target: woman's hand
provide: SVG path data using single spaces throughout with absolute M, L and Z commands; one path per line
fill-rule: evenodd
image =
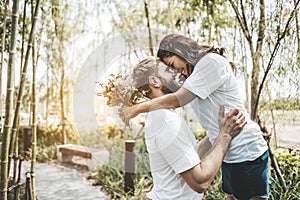
M 124 106 L 118 109 L 118 113 L 123 122 L 127 125 L 125 126 L 129 126 L 129 123 L 130 119 L 131 119 L 137 116 L 138 115 L 134 112 L 135 110 L 135 106 Z
M 224 106 L 221 106 L 219 113 L 219 117 L 218 119 L 220 131 L 220 133 L 224 134 L 228 134 L 229 136 L 233 138 L 239 134 L 247 123 L 247 122 L 243 113 L 237 108 L 233 108 L 224 118 Z

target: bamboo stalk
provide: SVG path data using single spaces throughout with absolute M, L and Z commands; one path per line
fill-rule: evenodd
M 33 19 L 30 33 L 29 37 L 28 46 L 26 51 L 25 60 L 23 68 L 18 92 L 16 110 L 15 108 L 15 113 L 13 122 L 13 126 L 11 136 L 12 134 L 11 140 L 11 144 L 9 149 L 9 153 L 11 156 L 13 151 L 14 153 L 14 146 L 16 135 L 17 126 L 19 118 L 20 109 L 22 101 L 23 93 L 25 85 L 27 69 L 28 68 L 29 58 L 31 50 L 34 37 L 37 18 L 40 8 L 40 0 L 37 0 Z M 10 156 L 8 163 L 8 169 L 10 168 L 11 158 Z
M 7 12 L 8 8 L 9 0 L 7 0 L 5 1 L 4 14 L 3 22 L 2 35 L 2 40 L 1 44 L 2 48 L 1 52 L 1 56 L 0 73 L 0 111 L 2 111 L 2 81 L 3 80 L 2 77 L 2 72 L 4 60 L 5 43 L 6 30 Z M 2 117 L 1 115 L 0 117 Z M 1 114 L 2 116 L 2 113 Z
M 19 157 L 18 159 L 19 153 L 18 145 L 19 147 L 18 140 L 19 137 L 18 132 L 18 128 L 15 130 L 16 134 L 16 140 L 14 146 L 14 152 L 10 152 L 9 159 L 13 159 L 14 160 L 13 175 L 14 184 L 16 184 L 17 180 L 18 168 Z M 21 60 L 20 69 L 20 73 L 22 72 L 24 48 L 25 39 L 24 41 L 25 33 L 25 28 L 26 12 L 27 4 L 28 0 L 24 0 L 23 17 L 23 22 L 22 20 L 23 25 L 22 30 L 22 37 L 21 54 Z M 17 127 L 19 127 L 19 120 L 18 123 Z M 10 167 L 10 162 L 9 164 L 9 169 Z M 15 195 L 15 198 L 16 200 L 16 196 L 18 195 Z M 17 192 L 15 193 L 17 194 Z
M 25 24 L 26 18 L 26 14 L 27 4 L 28 0 L 24 0 L 23 16 L 22 26 L 23 24 L 22 31 L 22 37 L 21 52 L 21 60 L 20 69 L 20 73 L 22 72 L 23 60 L 24 54 L 24 50 L 25 36 L 25 32 L 26 22 Z M 21 73 L 20 76 L 22 75 Z
M 18 174 L 17 181 L 15 185 L 17 185 L 17 189 L 16 187 L 14 194 L 14 198 L 15 200 L 19 200 L 20 198 L 19 199 L 20 193 L 20 186 L 22 185 L 21 180 L 22 163 L 22 161 L 24 160 L 20 159 L 19 158 L 18 169 Z
M 32 144 L 31 166 L 31 180 L 32 195 L 33 199 L 36 199 L 35 173 L 36 153 L 37 134 L 36 132 L 37 128 L 36 119 L 36 78 L 36 72 L 37 62 L 35 48 L 35 40 L 33 40 L 32 53 L 32 64 L 33 62 L 32 79 Z M 33 9 L 33 2 L 32 4 L 32 11 Z
M 7 71 L 7 84 L 6 99 L 5 120 L 3 138 L 2 142 L 1 161 L 1 171 L 0 188 L 1 192 L 0 197 L 1 200 L 7 200 L 8 177 L 9 169 L 8 164 L 8 160 L 9 150 L 10 144 L 9 144 L 11 133 L 11 125 L 13 105 L 14 82 L 15 60 L 16 48 L 17 34 L 18 18 L 19 0 L 13 0 L 12 17 L 12 22 L 10 42 L 9 53 L 9 57 Z

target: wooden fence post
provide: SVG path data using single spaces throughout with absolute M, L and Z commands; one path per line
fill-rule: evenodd
M 135 164 L 135 154 L 134 152 L 135 140 L 126 140 L 125 143 L 125 189 L 124 187 L 125 192 L 130 194 L 133 195 L 134 193 L 134 182 Z
M 32 143 L 31 142 L 32 135 L 32 131 L 31 127 L 24 127 L 23 130 L 23 137 L 24 151 L 26 152 L 30 150 L 31 148 Z

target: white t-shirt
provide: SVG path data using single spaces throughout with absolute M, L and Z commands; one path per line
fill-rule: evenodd
M 154 185 L 151 192 L 147 194 L 147 197 L 154 200 L 194 200 L 192 199 L 202 200 L 203 195 L 192 190 L 179 174 L 191 168 L 200 163 L 200 159 L 196 149 L 197 149 L 197 142 L 193 134 L 188 127 L 186 123 L 182 120 L 180 118 L 174 110 L 160 109 L 148 113 L 145 123 L 145 136 L 147 149 L 150 161 L 150 166 Z
M 240 88 L 228 62 L 224 57 L 214 53 L 209 53 L 200 60 L 196 65 L 192 74 L 187 78 L 182 87 L 183 87 L 199 97 L 192 101 L 192 107 L 202 126 L 207 132 L 207 136 L 209 137 L 209 141 L 213 144 L 219 134 L 218 113 L 221 105 L 225 105 L 225 114 L 231 111 L 232 108 L 238 106 L 246 116 L 247 124 L 239 135 L 232 140 L 230 146 L 224 159 L 224 162 L 231 163 L 237 163 L 245 161 L 250 161 L 254 160 L 261 155 L 268 149 L 267 144 L 263 137 L 258 124 L 251 120 L 244 106 L 239 89 Z

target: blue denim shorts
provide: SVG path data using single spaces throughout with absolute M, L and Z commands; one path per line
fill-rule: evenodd
M 222 189 L 225 193 L 234 195 L 238 200 L 248 200 L 252 197 L 257 196 L 268 198 L 269 194 L 268 193 L 268 161 L 269 153 L 267 150 L 265 153 L 253 161 L 247 161 L 240 163 L 228 163 L 222 162 Z

